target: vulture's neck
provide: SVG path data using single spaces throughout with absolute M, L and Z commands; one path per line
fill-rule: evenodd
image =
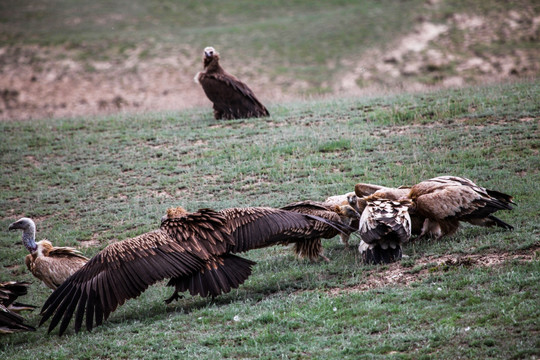
M 30 227 L 24 230 L 23 229 L 22 240 L 24 245 L 30 253 L 32 253 L 36 252 L 38 247 L 35 241 L 35 226 L 30 226 Z
M 219 63 L 219 59 L 218 58 L 214 58 L 207 63 L 205 63 L 205 69 L 206 73 L 223 73 L 224 71 L 220 65 Z

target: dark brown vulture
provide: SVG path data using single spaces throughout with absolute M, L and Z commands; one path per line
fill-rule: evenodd
M 28 269 L 34 276 L 42 281 L 45 285 L 54 290 L 70 276 L 82 267 L 88 260 L 76 249 L 69 247 L 54 247 L 50 241 L 46 240 L 42 240 L 36 243 L 35 240 L 36 227 L 34 222 L 29 218 L 22 218 L 8 226 L 10 231 L 18 229 L 22 231 L 22 240 L 24 245 L 30 253 L 25 258 L 25 263 Z
M 214 115 L 215 119 L 233 119 L 269 116 L 269 112 L 256 97 L 250 88 L 245 84 L 232 75 L 226 72 L 219 64 L 219 54 L 213 47 L 206 47 L 204 50 L 203 62 L 204 70 L 196 74 L 195 81 L 200 83 L 209 100 L 213 103 Z
M 413 211 L 426 218 L 423 225 L 420 237 L 431 235 L 437 239 L 453 234 L 458 230 L 460 221 L 468 222 L 474 225 L 485 226 L 496 226 L 511 230 L 514 228 L 492 214 L 499 210 L 512 210 L 512 196 L 493 190 L 489 190 L 479 186 L 468 179 L 454 176 L 441 176 L 418 183 L 411 188 L 408 196 L 413 202 Z
M 17 313 L 24 310 L 33 310 L 35 306 L 18 303 L 14 301 L 19 297 L 27 294 L 27 289 L 30 283 L 24 282 L 8 281 L 0 283 L 0 334 L 7 334 L 24 331 L 35 331 L 35 328 L 24 323 L 25 319 Z
M 409 199 L 391 200 L 380 197 L 375 194 L 363 198 L 366 204 L 360 220 L 359 233 L 362 239 L 358 248 L 364 262 L 373 264 L 390 263 L 400 260 L 402 256 L 402 244 L 408 241 L 411 235 L 411 221 L 408 210 L 412 203 Z
M 360 214 L 348 205 L 330 205 L 326 203 L 307 200 L 288 204 L 280 209 L 316 216 L 330 221 L 326 223 L 319 221 L 314 221 L 314 227 L 306 233 L 305 239 L 290 241 L 294 243 L 294 251 L 298 257 L 304 258 L 306 257 L 313 261 L 320 257 L 326 261 L 330 261 L 323 253 L 321 238 L 329 239 L 334 237 L 339 234 L 343 243 L 348 247 L 348 241 L 350 234 L 357 230 L 359 226 L 353 227 L 355 220 L 357 225 Z M 338 228 L 334 224 L 344 224 Z M 313 236 L 314 232 L 318 233 L 319 237 Z
M 190 214 L 180 207 L 169 211 L 162 219 L 160 229 L 108 245 L 77 272 L 65 281 L 47 300 L 43 306 L 40 325 L 52 317 L 48 332 L 53 330 L 61 320 L 59 335 L 63 334 L 73 316 L 75 317 L 75 332 L 79 331 L 86 316 L 86 329 L 91 330 L 96 322 L 98 326 L 119 306 L 129 299 L 138 297 L 147 287 L 165 278 L 171 279 L 167 285 L 176 287 L 168 302 L 178 298 L 178 293 L 189 290 L 192 295 L 217 296 L 241 285 L 251 273 L 251 267 L 256 263 L 231 254 L 289 241 L 293 237 L 306 237 L 299 229 L 312 229 L 314 219 L 308 215 L 277 209 L 265 208 L 232 208 L 219 211 L 204 208 Z M 312 236 L 321 236 L 316 232 Z

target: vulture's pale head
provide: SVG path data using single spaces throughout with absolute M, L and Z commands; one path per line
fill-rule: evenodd
M 19 229 L 24 231 L 27 230 L 32 230 L 32 228 L 35 232 L 35 224 L 32 219 L 23 217 L 17 221 L 9 225 L 8 231 L 9 230 L 11 231 Z
M 8 230 L 12 231 L 13 230 L 23 230 L 22 238 L 24 246 L 32 253 L 37 250 L 37 245 L 35 242 L 35 237 L 36 227 L 34 222 L 32 219 L 23 217 L 17 221 L 9 225 Z
M 216 63 L 219 59 L 219 53 L 212 47 L 206 47 L 204 50 L 203 62 L 205 68 L 209 66 L 212 62 L 216 61 Z
M 219 56 L 219 53 L 212 47 L 206 47 L 204 50 L 204 54 L 205 58 L 210 58 L 215 56 Z

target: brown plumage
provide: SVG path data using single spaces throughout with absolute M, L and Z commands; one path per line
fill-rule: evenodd
M 355 192 L 350 192 L 345 194 L 332 196 L 328 197 L 324 202 L 325 204 L 330 205 L 336 205 L 341 206 L 348 205 L 357 212 L 359 216 L 356 218 L 350 218 L 348 225 L 353 228 L 357 230 L 359 226 L 359 218 L 363 211 L 366 205 L 364 201 L 355 194 Z M 342 242 L 347 247 L 349 246 L 348 241 L 350 238 L 350 234 L 345 233 L 341 233 L 340 236 Z
M 323 253 L 321 238 L 329 239 L 334 237 L 339 234 L 343 242 L 348 246 L 348 241 L 350 234 L 356 230 L 351 223 L 358 220 L 360 216 L 350 205 L 331 205 L 321 202 L 306 200 L 285 205 L 280 209 L 316 216 L 328 220 L 329 223 L 314 221 L 313 228 L 308 230 L 304 239 L 294 240 L 294 251 L 296 255 L 302 258 L 306 257 L 313 261 L 320 257 L 329 262 L 329 259 Z M 314 231 L 318 233 L 318 237 L 313 236 Z M 343 224 L 339 229 L 334 225 Z
M 411 235 L 411 221 L 408 210 L 412 203 L 409 199 L 391 200 L 380 197 L 375 194 L 363 198 L 366 204 L 360 220 L 359 233 L 362 239 L 359 245 L 359 250 L 364 262 L 377 264 L 394 262 L 400 260 L 402 256 L 402 244 L 408 241 Z
M 469 179 L 455 176 L 440 176 L 419 183 L 411 187 L 390 188 L 377 185 L 359 183 L 355 187 L 355 193 L 359 196 L 364 196 L 372 194 L 392 200 L 397 200 L 406 198 L 411 200 L 413 204 L 409 210 L 412 224 L 412 234 L 419 235 L 419 238 L 430 236 L 439 239 L 445 236 L 451 235 L 457 231 L 460 221 L 468 222 L 474 225 L 485 226 L 497 226 L 510 230 L 514 228 L 492 214 L 499 210 L 511 210 L 514 203 L 511 196 L 494 190 L 486 189 L 477 185 Z
M 363 183 L 359 183 L 355 185 L 355 193 L 358 197 L 358 203 L 360 207 L 365 206 L 365 198 L 372 195 L 377 198 L 397 201 L 404 198 L 409 198 L 410 187 L 404 186 L 397 188 L 386 187 L 378 185 Z M 416 235 L 421 235 L 423 225 L 425 220 L 424 216 L 414 211 L 414 209 L 409 209 L 409 213 L 411 220 L 411 234 Z
M 245 84 L 232 75 L 226 72 L 219 64 L 219 54 L 213 47 L 208 47 L 204 49 L 203 64 L 205 69 L 195 75 L 195 81 L 200 83 L 209 100 L 213 103 L 214 115 L 215 119 L 233 119 L 270 116 L 265 106 L 258 100 L 251 89 Z
M 27 294 L 27 289 L 30 283 L 24 282 L 9 281 L 0 283 L 0 334 L 7 334 L 24 331 L 35 331 L 35 328 L 24 323 L 25 319 L 17 313 L 23 310 L 33 310 L 35 306 L 18 303 L 14 301 L 19 297 Z
M 306 215 L 278 209 L 262 208 L 234 208 L 217 211 L 204 208 L 190 214 L 182 208 L 176 208 L 163 217 L 160 229 L 109 245 L 96 255 L 84 266 L 57 289 L 43 305 L 40 325 L 52 317 L 49 332 L 61 321 L 59 333 L 64 333 L 73 315 L 75 319 L 75 331 L 79 332 L 85 315 L 87 329 L 91 330 L 96 322 L 98 326 L 119 306 L 129 299 L 137 297 L 149 286 L 162 279 L 171 278 L 167 286 L 175 286 L 175 291 L 168 301 L 178 298 L 178 293 L 189 290 L 192 295 L 215 296 L 227 292 L 243 283 L 251 273 L 251 268 L 255 263 L 232 254 L 283 242 L 298 236 L 295 230 L 312 228 L 312 218 Z
M 511 196 L 497 191 L 486 189 L 477 185 L 469 179 L 453 176 L 441 176 L 418 183 L 411 188 L 408 197 L 414 202 L 414 211 L 426 218 L 423 225 L 420 237 L 431 235 L 438 239 L 456 233 L 460 221 L 468 222 L 474 225 L 485 226 L 497 226 L 510 230 L 514 228 L 492 214 L 499 210 L 511 210 L 514 203 Z
M 22 237 L 23 243 L 30 253 L 25 258 L 25 263 L 28 269 L 34 276 L 42 281 L 45 285 L 54 290 L 88 261 L 79 251 L 71 247 L 55 247 L 49 240 L 42 240 L 36 243 L 35 238 L 36 227 L 34 222 L 28 218 L 22 218 L 17 221 L 9 225 L 9 230 L 23 230 Z

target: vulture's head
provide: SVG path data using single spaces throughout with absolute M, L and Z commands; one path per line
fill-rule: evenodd
M 9 225 L 8 230 L 11 231 L 19 229 L 24 231 L 31 230 L 33 229 L 35 232 L 35 223 L 30 218 L 26 218 L 24 217 Z
M 162 223 L 168 219 L 179 218 L 184 216 L 189 213 L 182 207 L 177 207 L 175 208 L 171 208 L 167 209 L 167 214 L 162 217 L 161 220 Z
M 217 60 L 215 61 L 219 60 L 219 53 L 212 47 L 206 47 L 204 50 L 204 54 L 203 59 L 204 67 L 207 67 L 212 61 Z
M 358 211 L 351 206 L 349 205 L 343 205 L 339 206 L 339 215 L 345 218 L 354 219 L 358 218 L 358 220 L 361 216 L 361 215 Z

